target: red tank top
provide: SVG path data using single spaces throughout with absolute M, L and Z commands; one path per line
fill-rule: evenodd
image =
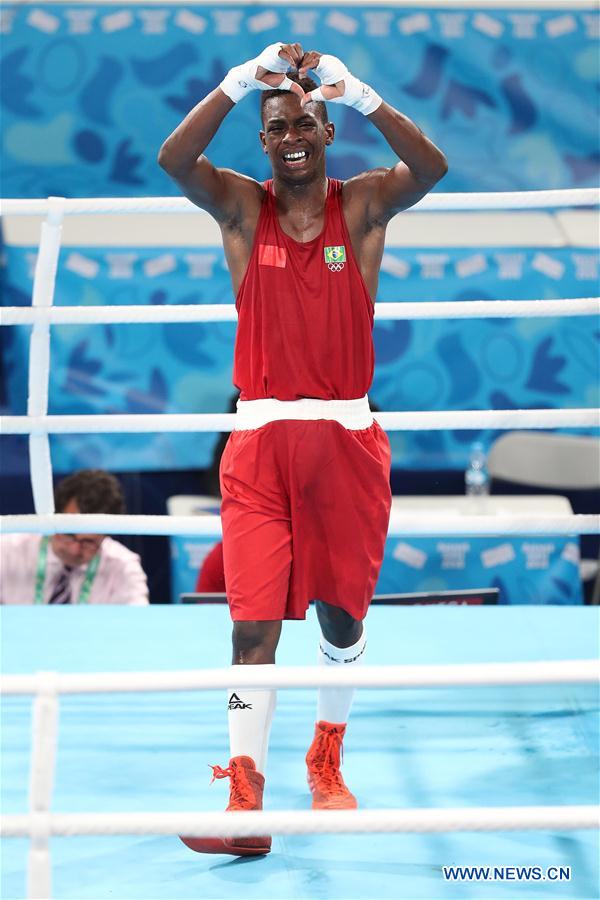
M 300 398 L 333 399 L 354 399 L 364 396 L 372 385 L 374 354 L 372 335 L 373 306 L 353 253 L 342 207 L 342 181 L 328 179 L 323 230 L 314 240 L 302 243 L 285 234 L 279 224 L 271 180 L 265 182 L 266 193 L 262 204 L 250 260 L 237 296 L 238 323 L 235 346 L 233 382 L 241 390 L 241 400 L 272 398 L 292 401 Z

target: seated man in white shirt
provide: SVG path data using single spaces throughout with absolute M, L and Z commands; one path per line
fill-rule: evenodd
M 79 603 L 147 605 L 149 601 L 147 579 L 141 565 L 139 556 L 108 536 L 92 534 L 56 534 L 48 537 L 37 534 L 5 534 L 0 539 L 0 604 L 74 604 Z M 56 512 L 70 514 L 86 513 L 125 514 L 125 506 L 120 484 L 114 476 L 102 470 L 82 470 L 67 477 L 58 484 L 55 491 Z

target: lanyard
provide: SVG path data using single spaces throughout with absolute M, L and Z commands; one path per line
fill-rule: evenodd
M 40 544 L 35 585 L 34 604 L 43 604 L 43 591 L 45 579 L 49 537 L 44 537 Z M 79 595 L 78 602 L 83 604 L 88 603 L 91 589 L 99 564 L 99 553 L 91 561 L 87 567 L 85 577 Z

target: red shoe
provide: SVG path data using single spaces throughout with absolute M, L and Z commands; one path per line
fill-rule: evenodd
M 244 755 L 231 758 L 228 769 L 223 769 L 219 766 L 213 766 L 213 780 L 230 777 L 230 800 L 226 811 L 253 810 L 262 810 L 263 806 L 264 776 L 257 771 L 253 759 Z M 199 853 L 228 854 L 238 856 L 249 856 L 269 854 L 271 847 L 271 837 L 231 838 L 210 838 L 181 836 L 181 840 L 191 849 Z
M 341 759 L 343 752 L 342 743 L 346 728 L 345 724 L 334 724 L 319 720 L 315 727 L 315 736 L 306 757 L 308 772 L 308 782 L 312 795 L 312 809 L 354 809 L 358 806 L 356 799 L 346 786 L 340 771 Z

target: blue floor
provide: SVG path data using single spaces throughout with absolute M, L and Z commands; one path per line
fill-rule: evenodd
M 161 900 L 235 898 L 242 900 L 344 900 L 468 898 L 599 898 L 598 833 L 581 831 L 478 834 L 308 836 L 274 837 L 272 855 L 255 861 L 196 855 L 173 837 L 80 837 L 52 839 L 53 897 L 77 900 Z M 346 738 L 345 777 L 364 808 L 585 804 L 599 802 L 597 687 L 563 686 L 359 691 Z M 228 781 L 210 783 L 209 763 L 227 764 L 226 702 L 220 692 L 63 697 L 61 701 L 60 737 L 54 807 L 55 812 L 218 810 L 226 805 Z M 224 607 L 143 607 L 2 608 L 2 665 L 4 672 L 181 669 L 229 664 L 230 621 Z M 520 606 L 493 608 L 372 608 L 368 621 L 368 664 L 429 663 L 584 658 L 598 657 L 599 622 L 597 609 Z M 303 758 L 314 726 L 315 698 L 313 691 L 280 691 L 272 735 L 266 798 L 267 808 L 309 809 Z M 2 808 L 5 813 L 26 813 L 30 735 L 31 699 L 9 697 L 2 702 Z M 572 867 L 570 882 L 446 882 L 441 871 L 444 865 Z M 311 610 L 307 623 L 286 623 L 278 658 L 284 664 L 313 665 L 317 636 L 316 618 Z M 6 840 L 2 849 L 2 900 L 24 898 L 27 840 Z

